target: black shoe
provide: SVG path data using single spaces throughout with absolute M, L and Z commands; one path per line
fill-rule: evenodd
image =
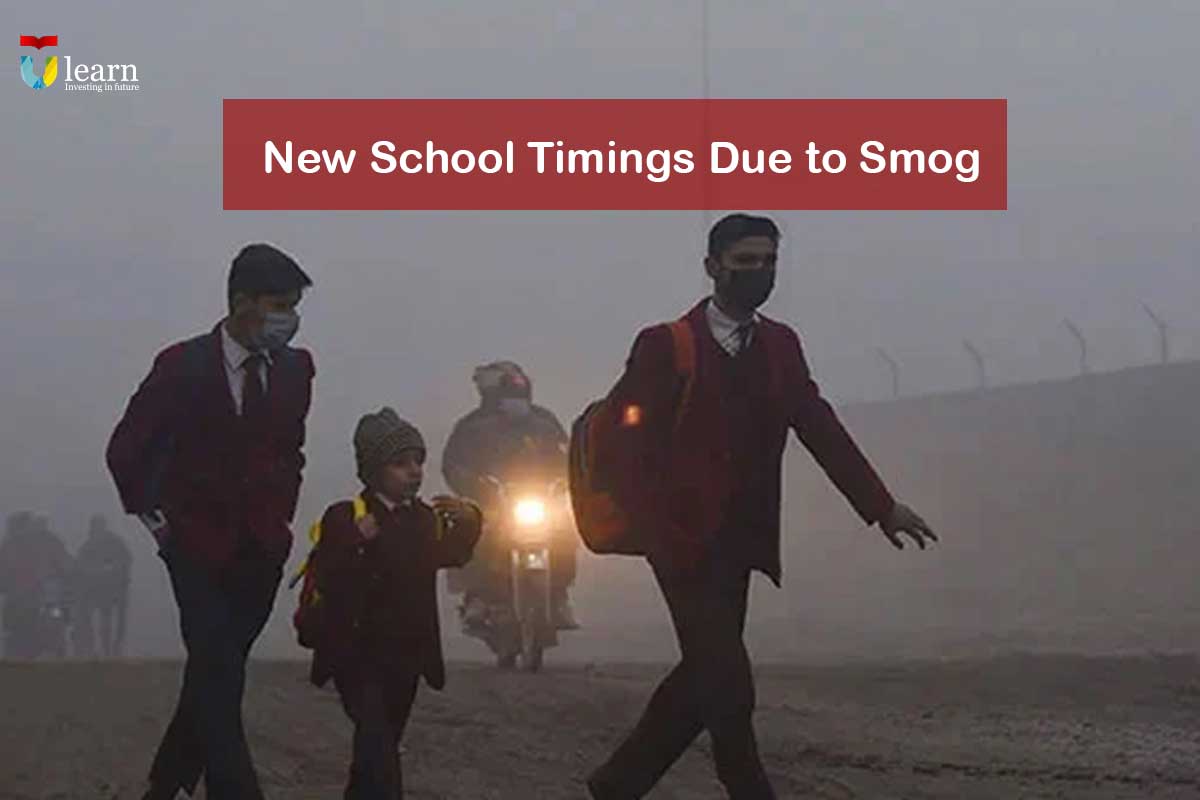
M 599 787 L 594 777 L 589 777 L 586 782 L 586 784 L 590 797 L 594 800 L 605 800 L 605 796 Z
M 612 787 L 605 785 L 597 772 L 588 777 L 586 784 L 590 795 L 593 800 L 637 800 L 631 795 L 622 793 Z

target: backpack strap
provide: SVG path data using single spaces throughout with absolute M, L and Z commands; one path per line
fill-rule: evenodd
M 322 527 L 321 520 L 319 519 L 310 526 L 308 536 L 310 543 L 310 548 L 308 553 L 302 561 L 288 585 L 289 590 L 293 589 L 306 575 L 310 567 L 315 550 L 322 536 Z
M 676 374 L 683 382 L 680 398 L 676 408 L 674 429 L 678 430 L 690 405 L 695 380 L 696 364 L 696 345 L 694 333 L 688 318 L 683 317 L 668 324 L 672 336 L 674 365 Z
M 360 495 L 355 496 L 352 500 L 352 505 L 353 513 L 352 520 L 356 523 L 367 516 L 368 511 L 365 499 Z
M 288 586 L 290 591 L 306 574 L 310 566 L 315 551 L 322 537 L 322 520 L 318 519 L 310 527 L 308 536 L 310 544 L 309 552 L 298 568 Z M 367 504 L 360 494 L 352 497 L 352 520 L 356 523 L 368 514 Z

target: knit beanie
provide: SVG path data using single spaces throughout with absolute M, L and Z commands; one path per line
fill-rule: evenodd
M 425 443 L 421 434 L 415 426 L 399 417 L 393 409 L 384 406 L 378 413 L 364 415 L 357 424 L 353 438 L 358 475 L 364 484 L 369 484 L 379 471 L 405 450 L 416 449 L 425 452 Z

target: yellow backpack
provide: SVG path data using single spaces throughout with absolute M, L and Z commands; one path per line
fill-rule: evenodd
M 322 536 L 321 520 L 319 518 L 309 529 L 310 550 L 289 584 L 289 590 L 294 588 L 297 583 L 303 580 L 297 608 L 293 616 L 293 624 L 297 634 L 299 644 L 303 647 L 311 649 L 315 648 L 320 637 L 322 610 L 322 598 L 316 586 L 315 573 L 311 568 L 315 556 Z M 368 515 L 366 503 L 360 495 L 352 498 L 353 520 L 356 524 Z
M 322 535 L 321 519 L 317 519 L 309 529 L 310 551 L 289 583 L 289 591 L 303 579 L 297 608 L 293 616 L 293 623 L 297 633 L 299 643 L 302 647 L 313 649 L 320 637 L 322 610 L 322 598 L 316 586 L 315 573 L 312 568 L 313 560 L 317 553 Z M 361 495 L 356 495 L 352 500 L 352 519 L 356 525 L 369 514 L 366 502 Z M 445 522 L 441 514 L 435 514 L 436 526 L 436 538 L 441 539 L 445 532 Z

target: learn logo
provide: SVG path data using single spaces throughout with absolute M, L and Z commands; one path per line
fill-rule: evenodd
M 70 55 L 49 55 L 45 57 L 40 76 L 35 72 L 37 55 L 23 54 L 20 58 L 21 75 L 26 85 L 35 90 L 46 89 L 56 83 L 61 71 L 63 80 L 61 81 L 62 91 L 89 92 L 97 93 L 138 92 L 140 88 L 137 65 L 128 63 L 74 63 Z M 21 35 L 20 46 L 37 49 L 59 46 L 59 35 L 35 36 Z
M 41 76 L 36 75 L 34 71 L 34 55 L 20 55 L 20 69 L 23 80 L 29 87 L 37 90 L 44 89 L 50 86 L 56 81 L 58 72 L 58 57 L 54 55 L 46 56 Z M 20 35 L 20 47 L 32 47 L 40 50 L 45 47 L 58 47 L 58 35 L 36 36 Z

